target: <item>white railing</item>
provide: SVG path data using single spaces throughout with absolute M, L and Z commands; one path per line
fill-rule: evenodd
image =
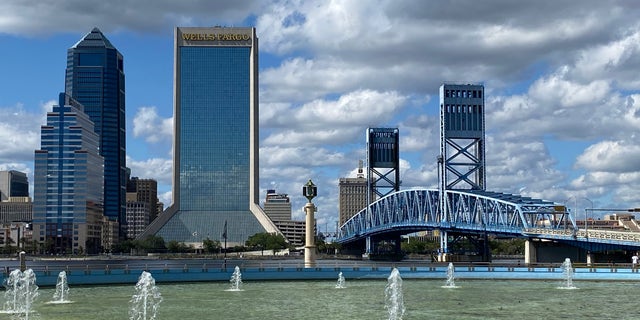
M 525 233 L 564 236 L 574 236 L 578 238 L 584 238 L 608 240 L 613 240 L 635 242 L 640 242 L 640 232 L 619 231 L 599 230 L 595 229 L 591 230 L 580 229 L 576 231 L 569 229 L 563 230 L 543 228 L 530 228 L 525 230 Z

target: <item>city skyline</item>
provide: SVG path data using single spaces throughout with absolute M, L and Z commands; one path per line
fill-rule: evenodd
M 461 2 L 454 6 L 438 2 L 409 1 L 376 3 L 242 2 L 213 6 L 190 0 L 181 5 L 139 1 L 129 5 L 131 13 L 68 7 L 64 0 L 49 8 L 30 9 L 21 7 L 24 1 L 10 1 L 0 4 L 6 22 L 0 23 L 0 43 L 8 49 L 0 66 L 9 73 L 0 82 L 0 127 L 0 169 L 26 171 L 33 186 L 33 152 L 39 146 L 39 128 L 63 86 L 66 50 L 94 27 L 98 27 L 124 56 L 127 81 L 127 165 L 136 177 L 157 179 L 160 200 L 170 206 L 171 182 L 173 27 L 214 25 L 255 26 L 260 40 L 260 199 L 269 188 L 291 196 L 293 219 L 303 219 L 301 187 L 309 178 L 319 187 L 316 200 L 319 231 L 332 230 L 338 218 L 338 179 L 355 176 L 359 159 L 366 159 L 365 128 L 370 127 L 399 127 L 402 187 L 437 187 L 438 123 L 438 88 L 442 82 L 481 83 L 485 84 L 487 189 L 556 201 L 592 201 L 595 207 L 627 208 L 640 206 L 639 175 L 640 83 L 637 79 L 640 28 L 635 21 L 640 9 L 626 1 L 580 3 L 549 1 L 515 3 L 498 1 L 487 3 Z M 84 19 L 64 19 L 65 11 Z

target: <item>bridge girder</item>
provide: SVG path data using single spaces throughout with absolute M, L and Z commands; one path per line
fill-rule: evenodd
M 419 188 L 399 191 L 383 197 L 362 210 L 340 227 L 338 242 L 345 243 L 389 232 L 402 232 L 406 234 L 419 231 L 439 229 L 445 231 L 455 231 L 471 233 L 489 233 L 516 236 L 522 236 L 524 231 L 542 223 L 552 228 L 575 227 L 575 222 L 568 213 L 555 211 L 553 203 L 508 195 L 467 190 L 447 190 L 445 195 L 446 217 L 439 207 L 439 190 Z

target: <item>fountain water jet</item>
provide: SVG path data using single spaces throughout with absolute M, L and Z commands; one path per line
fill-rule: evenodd
M 337 283 L 335 287 L 335 288 L 339 289 L 343 289 L 346 288 L 345 281 L 345 279 L 342 272 L 339 272 L 338 277 Z
M 445 288 L 457 288 L 457 286 L 455 284 L 455 269 L 453 263 L 449 263 L 447 270 L 447 277 L 446 282 L 444 286 L 441 287 Z
M 15 315 L 20 319 L 28 320 L 31 313 L 33 313 L 31 307 L 38 295 L 38 287 L 36 284 L 36 277 L 32 269 L 26 269 L 23 273 L 20 269 L 15 269 L 10 274 L 8 278 L 3 282 L 6 289 L 5 294 L 5 307 L 2 313 L 7 313 Z
M 163 300 L 159 291 L 155 284 L 155 280 L 149 272 L 143 271 L 135 287 L 135 293 L 130 300 L 129 319 L 132 320 L 155 320 L 157 314 L 159 305 Z
M 387 309 L 389 316 L 389 320 L 401 320 L 405 312 L 403 296 L 402 283 L 402 279 L 399 272 L 397 268 L 393 268 L 391 273 L 388 279 L 388 283 L 385 289 L 385 309 Z
M 232 275 L 230 279 L 231 287 L 226 291 L 242 291 L 241 287 L 242 283 L 242 279 L 240 269 L 238 266 L 236 266 Z
M 71 303 L 73 302 L 68 300 L 69 293 L 69 289 L 67 279 L 66 271 L 61 271 L 58 276 L 56 286 L 56 290 L 53 296 L 53 300 L 47 303 L 54 304 L 60 304 Z
M 564 280 L 564 285 L 558 288 L 563 289 L 577 289 L 573 284 L 574 271 L 572 265 L 570 258 L 566 258 L 562 265 L 563 276 Z

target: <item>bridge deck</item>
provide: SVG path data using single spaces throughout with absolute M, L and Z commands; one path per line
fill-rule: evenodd
M 640 233 L 603 230 L 584 230 L 577 227 L 573 215 L 562 206 L 549 201 L 516 195 L 479 190 L 446 190 L 444 208 L 440 208 L 440 197 L 438 189 L 409 189 L 390 194 L 378 200 L 359 212 L 340 227 L 337 242 L 347 243 L 374 236 L 379 237 L 389 234 L 405 234 L 425 230 L 439 230 L 447 232 L 477 234 L 477 232 L 513 237 L 546 239 L 571 243 L 581 247 L 588 247 L 592 250 L 606 250 L 614 248 L 627 249 L 640 249 Z M 600 243 L 599 247 L 593 246 Z

